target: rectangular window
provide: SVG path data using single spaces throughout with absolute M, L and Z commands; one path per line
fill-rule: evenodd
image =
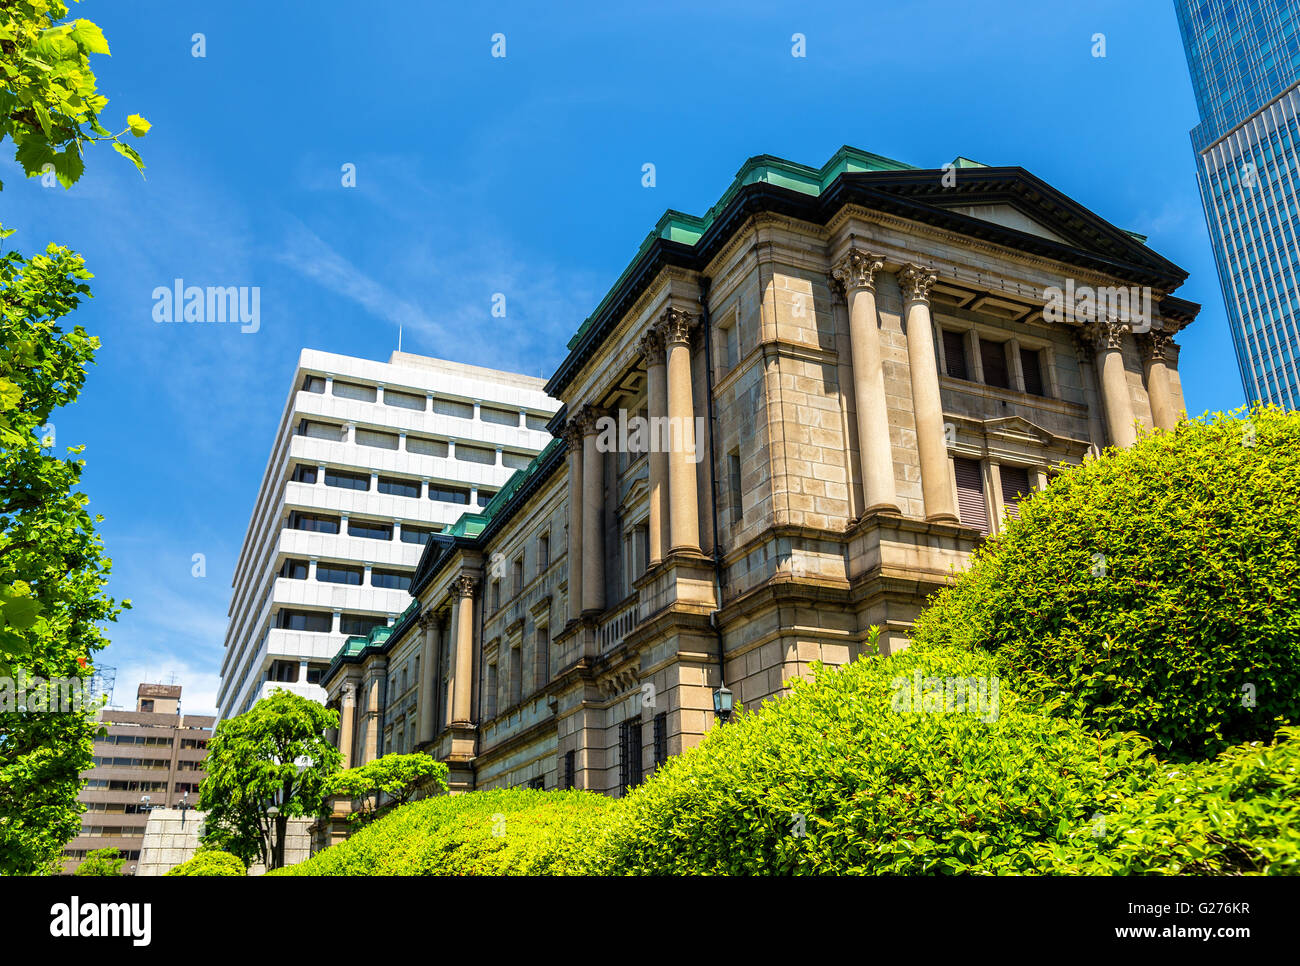
M 535 690 L 542 690 L 549 683 L 549 628 L 545 626 L 536 627 L 535 642 Z
M 408 435 L 406 441 L 406 448 L 408 452 L 420 455 L 425 455 L 444 458 L 448 456 L 449 449 L 447 441 Z
M 515 559 L 512 565 L 512 596 L 517 596 L 522 592 L 524 584 L 524 560 L 522 556 Z
M 355 432 L 355 442 L 359 445 L 395 451 L 399 449 L 400 437 L 396 434 L 357 428 Z
M 532 461 L 532 457 L 526 454 L 507 451 L 503 451 L 502 456 L 502 465 L 511 469 L 523 469 L 528 467 Z
M 656 767 L 666 762 L 668 757 L 667 712 L 659 712 L 654 716 L 653 721 L 654 760 Z
M 292 511 L 289 518 L 289 529 L 334 534 L 339 533 L 340 519 L 336 517 Z
M 382 494 L 418 498 L 421 491 L 421 483 L 417 480 L 413 480 L 380 476 L 378 480 L 378 492 Z
M 346 614 L 341 615 L 340 630 L 345 634 L 351 636 L 367 636 L 375 627 L 386 626 L 387 622 L 385 618 L 366 615 Z
M 733 450 L 728 456 L 728 491 L 730 518 L 733 525 L 743 521 L 743 496 L 741 488 L 742 474 L 740 456 L 738 450 Z
M 498 610 L 501 605 L 500 581 L 492 581 L 491 590 L 491 601 L 492 610 Z
M 489 720 L 495 717 L 497 713 L 498 671 L 496 663 L 487 664 L 484 697 L 484 719 Z
M 620 786 L 620 795 L 626 795 L 628 791 L 642 782 L 642 766 L 641 723 L 639 717 L 626 720 L 620 726 L 619 758 Z
M 302 580 L 307 579 L 309 568 L 307 560 L 295 560 L 291 559 L 285 561 L 280 571 L 279 576 L 283 578 Z
M 312 438 L 323 439 L 333 441 L 341 441 L 344 428 L 340 424 L 326 423 L 305 419 L 299 422 L 297 435 Z
M 984 492 L 981 464 L 977 461 L 955 456 L 953 461 L 957 487 L 959 516 L 962 524 L 976 528 L 983 534 L 989 534 L 989 521 Z
M 305 375 L 300 391 L 322 394 L 324 393 L 326 384 L 325 379 L 319 376 L 309 375 Z
M 564 785 L 565 789 L 571 789 L 575 787 L 576 779 L 576 754 L 574 750 L 570 750 L 565 753 L 564 760 Z
M 387 589 L 409 590 L 412 578 L 410 574 L 400 571 L 372 568 L 371 575 L 371 586 Z
M 1021 501 L 1030 495 L 1031 490 L 1027 468 L 1017 466 L 1001 465 L 999 468 L 1002 497 L 1006 516 L 1013 519 L 1019 519 L 1019 508 Z
M 376 387 L 334 380 L 332 388 L 333 395 L 338 397 L 367 402 L 375 402 L 377 397 Z
M 347 566 L 339 564 L 321 562 L 317 564 L 316 573 L 318 581 L 345 584 L 357 586 L 361 585 L 363 572 L 362 568 Z
M 370 521 L 362 521 L 350 519 L 348 526 L 348 535 L 369 539 L 382 540 L 392 540 L 393 524 Z
M 410 543 L 424 545 L 428 543 L 434 531 L 430 529 L 408 524 L 403 524 L 401 531 L 401 542 Z
M 942 337 L 946 372 L 949 377 L 965 380 L 969 379 L 966 355 L 966 338 L 965 333 L 948 330 L 942 330 Z
M 310 484 L 314 484 L 317 482 L 318 470 L 317 466 L 311 466 L 303 464 L 296 464 L 292 472 L 291 481 L 296 482 Z
M 444 486 L 430 483 L 428 490 L 429 499 L 437 501 L 458 504 L 468 505 L 470 501 L 470 492 L 465 489 Z
M 503 409 L 480 404 L 480 419 L 485 422 L 495 424 L 515 427 L 519 426 L 520 418 L 518 410 Z
M 473 408 L 472 404 L 439 397 L 435 397 L 432 402 L 432 408 L 435 413 L 466 419 L 473 419 Z
M 509 658 L 509 702 L 512 707 L 522 702 L 522 686 L 523 682 L 522 653 L 521 647 L 515 646 L 510 649 Z
M 496 461 L 496 454 L 494 450 L 465 444 L 458 444 L 455 451 L 456 460 L 488 465 L 494 465 Z
M 1005 389 L 1010 388 L 1007 360 L 1006 343 L 980 339 L 979 343 L 981 363 L 983 368 L 984 384 Z
M 277 621 L 276 626 L 281 629 L 316 632 L 330 632 L 332 628 L 332 614 L 312 611 L 299 611 L 282 609 L 277 614 Z
M 482 507 L 487 507 L 492 500 L 496 495 L 496 492 L 480 488 L 477 492 L 476 497 L 477 506 Z
M 538 544 L 537 565 L 539 574 L 543 572 L 550 566 L 549 553 L 550 547 L 549 534 L 544 534 L 539 537 Z
M 544 431 L 551 417 L 529 413 L 526 416 L 526 426 L 529 430 L 540 431 Z
M 1026 393 L 1041 396 L 1045 395 L 1040 351 L 1022 347 L 1019 352 Z
M 326 467 L 324 483 L 328 486 L 368 492 L 371 478 L 369 474 L 350 472 Z
M 388 389 L 384 389 L 383 400 L 385 405 L 417 411 L 424 411 L 426 407 L 426 397 L 419 395 Z

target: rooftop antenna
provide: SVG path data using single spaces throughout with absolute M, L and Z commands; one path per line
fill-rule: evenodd
M 402 326 L 399 322 L 399 333 L 397 351 L 400 353 L 402 350 Z

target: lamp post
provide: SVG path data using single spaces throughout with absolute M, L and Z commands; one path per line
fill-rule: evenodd
M 734 708 L 734 694 L 723 685 L 713 692 L 713 701 L 715 714 L 724 724 L 728 722 Z
M 278 823 L 279 809 L 277 804 L 273 804 L 265 811 L 269 820 L 268 829 L 268 845 L 267 852 L 269 861 L 268 865 L 269 869 L 278 868 L 277 861 L 280 845 L 279 838 L 276 834 Z

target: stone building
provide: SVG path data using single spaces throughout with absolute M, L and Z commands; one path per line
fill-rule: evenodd
M 723 685 L 746 707 L 776 696 L 815 660 L 840 665 L 861 654 L 875 625 L 885 654 L 901 648 L 923 601 L 1051 475 L 1110 445 L 1131 445 L 1139 429 L 1170 429 L 1184 413 L 1175 336 L 1200 308 L 1171 294 L 1187 275 L 1144 244 L 1018 167 L 987 167 L 961 159 L 941 169 L 917 169 L 845 146 L 821 170 L 766 156 L 749 159 L 719 202 L 702 217 L 667 212 L 574 339 L 546 391 L 564 404 L 549 426 L 556 439 L 479 512 L 468 513 L 426 547 L 411 584 L 413 602 L 394 624 L 348 641 L 322 677 L 330 705 L 342 712 L 337 741 L 350 765 L 390 752 L 426 751 L 449 763 L 453 790 L 509 786 L 574 787 L 621 795 L 665 759 L 698 742 L 715 721 L 714 694 Z M 641 423 L 669 429 L 651 440 L 610 430 Z

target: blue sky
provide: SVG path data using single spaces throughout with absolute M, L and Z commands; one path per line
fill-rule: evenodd
M 95 298 L 76 318 L 104 343 L 79 403 L 55 417 L 59 446 L 86 443 L 85 485 L 115 567 L 110 592 L 136 603 L 109 632 L 114 644 L 98 660 L 118 667 L 116 701 L 130 704 L 142 679 L 183 683 L 189 713 L 213 710 L 232 573 L 299 349 L 306 347 L 386 360 L 402 324 L 406 350 L 549 376 L 570 336 L 621 271 L 665 208 L 700 214 L 718 198 L 746 157 L 767 153 L 818 166 L 845 143 L 919 166 L 936 167 L 958 156 L 1024 167 L 1117 225 L 1149 235 L 1151 247 L 1192 273 L 1179 294 L 1206 306 L 1184 337 L 1180 368 L 1191 413 L 1236 407 L 1244 401 L 1196 188 L 1188 131 L 1198 121 L 1171 1 L 1046 4 L 1039 2 L 790 3 L 514 4 L 197 3 L 86 0 L 73 11 L 102 25 L 114 52 L 95 64 L 114 130 L 138 111 L 154 124 L 142 143 L 147 180 L 109 149 L 93 150 L 84 179 L 68 192 L 23 179 L 3 147 L 0 221 L 19 230 L 8 242 L 28 252 L 54 240 L 83 252 L 94 275 Z M 189 284 L 261 287 L 261 328 L 154 323 L 151 292 L 180 276 Z M 507 294 L 508 318 L 491 318 L 492 293 Z M 356 164 L 357 188 L 342 188 L 340 167 Z M 806 34 L 807 57 L 791 57 L 793 33 Z M 491 36 L 506 35 L 506 58 L 491 58 Z M 192 554 L 206 554 L 206 578 L 191 576 Z M 641 186 L 641 165 L 656 164 L 657 186 Z M 1106 35 L 1106 58 L 1092 57 L 1093 34 Z M 192 57 L 193 34 L 205 35 L 206 57 Z

